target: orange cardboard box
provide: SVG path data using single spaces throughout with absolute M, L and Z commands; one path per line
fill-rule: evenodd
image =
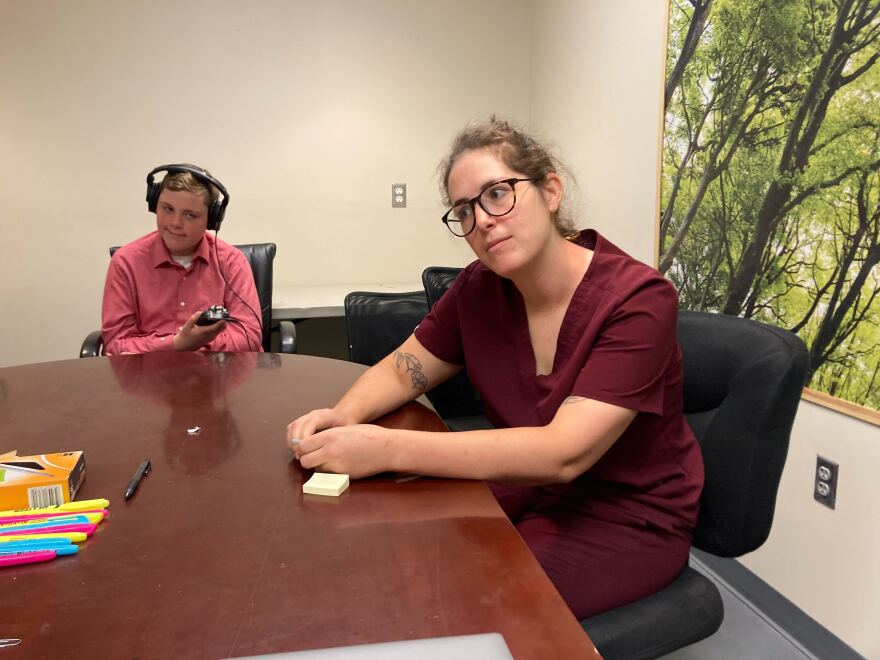
M 27 456 L 18 456 L 16 450 L 5 454 L 0 454 L 0 510 L 35 508 L 61 504 L 72 501 L 85 477 L 85 463 L 83 451 L 75 451 Z

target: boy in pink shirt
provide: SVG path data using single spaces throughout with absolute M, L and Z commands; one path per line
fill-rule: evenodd
M 251 270 L 246 258 L 238 249 L 206 233 L 219 228 L 228 200 L 225 188 L 206 171 L 192 165 L 170 165 L 157 168 L 148 175 L 148 207 L 157 217 L 157 230 L 122 247 L 113 255 L 106 278 L 102 309 L 102 333 L 105 355 L 156 351 L 261 351 L 260 306 Z M 222 320 L 211 325 L 196 325 L 202 312 L 214 305 L 224 306 L 234 322 Z M 163 171 L 167 173 L 160 183 L 153 183 L 154 174 Z

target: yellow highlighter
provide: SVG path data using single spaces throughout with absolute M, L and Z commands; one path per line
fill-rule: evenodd
M 102 521 L 104 517 L 104 513 L 99 511 L 93 511 L 89 512 L 83 512 L 75 514 L 77 515 L 83 515 L 87 517 L 89 523 L 98 523 Z
M 86 540 L 87 534 L 83 532 L 61 532 L 57 533 L 33 534 L 19 534 L 0 536 L 0 544 L 10 541 L 19 540 L 46 539 L 54 539 L 61 538 L 68 539 L 74 543 L 79 543 Z
M 0 511 L 0 518 L 4 517 L 63 512 L 88 511 L 101 510 L 106 509 L 109 505 L 109 500 L 105 499 L 94 499 L 90 500 L 74 501 L 42 508 L 23 509 Z

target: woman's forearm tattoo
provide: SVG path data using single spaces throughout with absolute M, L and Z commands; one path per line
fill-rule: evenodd
M 403 353 L 399 351 L 393 351 L 396 358 L 396 366 L 399 370 L 401 364 L 405 364 L 406 371 L 409 373 L 411 380 L 413 389 L 417 389 L 423 391 L 427 390 L 427 378 L 422 372 L 422 366 L 420 362 L 414 355 L 407 353 Z

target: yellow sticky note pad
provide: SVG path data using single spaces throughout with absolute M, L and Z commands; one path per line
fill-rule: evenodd
M 348 488 L 349 484 L 349 475 L 344 474 L 321 473 L 317 472 L 303 485 L 303 493 L 309 494 L 329 496 L 338 496 Z

